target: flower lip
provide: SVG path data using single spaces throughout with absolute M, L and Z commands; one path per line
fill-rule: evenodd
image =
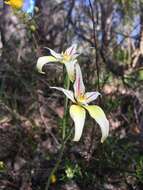
M 77 104 L 81 106 L 83 105 L 87 105 L 86 100 L 86 99 L 85 95 L 82 95 L 75 97 L 76 101 Z
M 65 53 L 62 55 L 62 61 L 63 63 L 68 62 L 70 62 L 72 60 L 72 56 Z

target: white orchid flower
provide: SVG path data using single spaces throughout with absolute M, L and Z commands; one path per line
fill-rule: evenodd
M 100 94 L 100 93 L 95 91 L 93 92 L 86 92 L 85 94 L 85 87 L 83 82 L 82 75 L 79 65 L 77 63 L 76 68 L 76 78 L 74 84 L 74 92 L 62 88 L 56 87 L 50 87 L 56 89 L 63 92 L 74 104 L 70 106 L 70 115 L 74 122 L 75 126 L 75 133 L 73 141 L 79 141 L 81 137 L 83 130 L 84 125 L 86 116 L 86 110 L 92 118 L 98 123 L 101 129 L 102 135 L 101 142 L 103 143 L 104 141 L 107 137 L 109 133 L 109 123 L 107 119 L 103 110 L 99 106 L 95 105 L 89 105 L 87 104 L 95 100 Z
M 44 56 L 39 58 L 37 62 L 37 66 L 36 66 L 39 72 L 43 74 L 46 73 L 42 71 L 43 66 L 48 63 L 53 62 L 59 62 L 65 65 L 69 78 L 73 83 L 75 76 L 75 64 L 77 63 L 77 59 L 76 59 L 79 54 L 76 53 L 77 49 L 77 45 L 75 44 L 73 44 L 73 45 L 66 49 L 66 51 L 61 53 L 57 53 L 51 49 L 50 48 L 46 48 L 50 51 L 51 55 L 52 56 Z

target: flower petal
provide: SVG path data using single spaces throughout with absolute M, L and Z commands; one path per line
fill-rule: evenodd
M 70 114 L 72 119 L 73 119 L 75 126 L 75 133 L 73 141 L 79 141 L 81 137 L 85 121 L 86 113 L 85 109 L 80 106 L 76 105 L 72 105 L 70 108 Z
M 74 95 L 72 91 L 64 89 L 65 88 L 55 87 L 50 87 L 50 88 L 58 90 L 64 93 L 71 101 L 75 103 Z
M 76 54 L 77 48 L 77 44 L 73 44 L 73 45 L 66 49 L 65 54 L 69 55 L 73 56 L 72 55 Z
M 85 110 L 86 108 L 92 118 L 95 119 L 95 120 L 99 125 L 101 128 L 102 135 L 101 142 L 103 143 L 104 141 L 107 137 L 109 133 L 109 123 L 105 115 L 105 114 L 102 109 L 98 106 L 92 105 L 88 105 L 90 106 L 84 106 Z
M 83 81 L 81 70 L 79 64 L 76 64 L 76 77 L 74 85 L 74 88 L 75 98 L 79 97 L 84 95 L 85 91 L 85 87 Z
M 73 60 L 75 61 L 66 62 L 65 65 L 69 78 L 71 81 L 72 83 L 75 79 L 75 65 L 77 62 L 77 60 Z
M 57 59 L 55 57 L 51 56 L 42 56 L 44 57 L 39 57 L 37 63 L 36 68 L 37 66 L 37 70 L 41 73 L 43 74 L 46 73 L 42 71 L 43 66 L 47 63 L 52 62 L 57 62 Z
M 95 91 L 96 92 L 89 92 L 85 93 L 85 97 L 86 101 L 84 102 L 89 103 L 95 100 L 95 98 L 96 100 L 98 96 L 101 95 L 100 93 Z
M 51 49 L 46 47 L 46 49 L 48 49 L 50 51 L 51 55 L 55 57 L 57 59 L 62 59 L 62 55 L 60 53 L 56 53 L 55 51 Z

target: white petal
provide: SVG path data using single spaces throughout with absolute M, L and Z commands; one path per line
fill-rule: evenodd
M 51 55 L 58 59 L 62 59 L 62 55 L 60 53 L 56 53 L 55 51 L 51 49 L 46 47 L 46 49 L 48 49 L 50 51 Z
M 80 106 L 76 105 L 72 105 L 70 108 L 70 114 L 72 119 L 73 119 L 75 126 L 75 133 L 73 141 L 79 141 L 81 137 L 82 134 L 85 121 L 86 113 L 85 109 Z
M 76 59 L 80 54 L 76 53 L 77 54 L 72 55 L 72 60 Z
M 66 62 L 65 65 L 69 78 L 71 81 L 72 83 L 75 79 L 75 65 L 77 62 L 77 60 L 73 60 L 75 61 Z
M 87 92 L 86 94 L 85 92 L 85 97 L 86 101 L 84 102 L 89 103 L 95 100 L 95 98 L 96 100 L 98 96 L 101 95 L 99 92 Z
M 74 95 L 72 91 L 64 89 L 65 88 L 55 87 L 50 87 L 50 88 L 58 90 L 64 93 L 71 101 L 75 103 Z
M 42 56 L 44 57 L 39 57 L 36 65 L 37 69 L 40 73 L 44 74 L 45 72 L 42 71 L 43 66 L 47 63 L 53 62 L 57 62 L 57 59 L 55 57 L 51 56 Z
M 66 49 L 65 54 L 69 55 L 73 56 L 72 55 L 76 54 L 77 48 L 77 44 L 73 44 L 73 45 Z
M 95 118 L 95 120 L 99 125 L 101 129 L 102 135 L 101 142 L 103 143 L 104 141 L 107 137 L 109 133 L 109 123 L 105 115 L 105 114 L 102 109 L 98 106 L 92 105 L 88 105 L 90 106 L 84 106 L 88 111 L 90 115 L 94 120 Z
M 74 88 L 75 98 L 79 97 L 84 95 L 85 91 L 85 87 L 83 81 L 81 70 L 79 64 L 76 64 L 76 77 L 74 85 Z

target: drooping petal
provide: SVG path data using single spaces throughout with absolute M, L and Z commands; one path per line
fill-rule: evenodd
M 74 136 L 73 141 L 79 141 L 81 137 L 82 134 L 85 121 L 86 113 L 85 109 L 80 106 L 76 105 L 72 105 L 70 108 L 70 114 L 72 119 L 73 119 L 75 126 L 75 132 Z
M 75 98 L 79 97 L 84 95 L 85 91 L 85 87 L 83 81 L 81 70 L 79 64 L 76 64 L 76 77 L 74 85 L 74 88 Z
M 46 73 L 42 71 L 43 66 L 47 63 L 53 62 L 57 62 L 57 59 L 55 57 L 51 56 L 42 56 L 44 57 L 39 57 L 37 63 L 36 68 L 37 66 L 37 70 L 41 73 L 43 74 Z
M 72 91 L 64 89 L 65 88 L 55 87 L 50 87 L 50 88 L 58 90 L 62 92 L 74 103 L 75 103 L 74 95 Z
M 51 55 L 55 57 L 55 58 L 60 60 L 61 58 L 62 60 L 62 55 L 60 53 L 56 53 L 55 51 L 51 49 L 46 47 L 46 49 L 48 49 L 50 51 Z
M 77 50 L 77 44 L 73 44 L 73 45 L 66 49 L 65 54 L 69 55 L 73 56 L 72 55 L 76 54 Z
M 109 133 L 109 123 L 105 115 L 105 114 L 102 109 L 98 106 L 92 105 L 88 105 L 90 106 L 84 106 L 87 110 L 92 118 L 95 119 L 95 120 L 99 125 L 101 129 L 102 135 L 101 142 L 103 143 L 104 141 L 107 137 Z
M 65 65 L 69 78 L 72 83 L 75 79 L 75 64 L 77 64 L 77 60 L 73 60 L 75 61 L 66 62 Z
M 89 103 L 95 100 L 95 98 L 96 100 L 98 96 L 101 95 L 100 93 L 95 91 L 96 92 L 89 92 L 85 93 L 85 99 L 86 101 L 84 102 Z

